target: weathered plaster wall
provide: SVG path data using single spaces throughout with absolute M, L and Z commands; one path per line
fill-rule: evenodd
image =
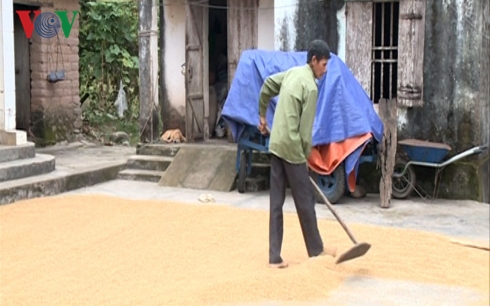
M 345 5 L 344 0 L 327 0 L 321 1 L 299 0 L 275 0 L 275 11 L 276 16 L 275 23 L 275 44 L 276 50 L 289 51 L 293 51 L 306 50 L 310 42 L 315 39 L 323 39 L 328 43 L 334 53 L 338 55 L 343 61 L 345 58 L 345 36 L 346 31 L 345 12 Z M 301 36 L 296 34 L 301 32 Z
M 65 38 L 62 32 L 58 33 L 58 38 L 46 39 L 34 34 L 31 39 L 30 55 L 31 77 L 31 130 L 36 138 L 35 142 L 41 145 L 53 144 L 63 140 L 72 140 L 82 125 L 79 92 L 79 39 L 79 18 L 77 14 L 69 37 Z M 57 10 L 65 10 L 70 11 L 67 18 L 71 21 L 73 15 L 71 11 L 81 9 L 77 0 L 43 0 L 41 1 L 30 1 L 29 4 L 37 4 L 41 6 L 41 13 Z M 65 69 L 65 80 L 55 83 L 48 83 L 46 79 L 48 72 L 58 70 Z
M 480 103 L 480 143 L 490 145 L 490 1 L 486 1 L 483 5 L 481 12 L 482 24 L 482 32 L 485 36 L 482 40 L 482 47 L 480 51 L 481 56 L 480 57 L 481 68 L 480 75 L 480 95 L 479 99 Z M 482 189 L 482 200 L 486 203 L 490 203 L 490 150 L 486 155 L 482 156 L 480 160 L 481 165 L 479 169 Z
M 337 55 L 345 62 L 346 42 L 346 7 L 345 2 L 338 11 L 336 15 L 337 17 L 338 34 Z
M 424 96 L 425 106 L 421 109 L 399 109 L 399 138 L 414 138 L 447 143 L 453 147 L 452 154 L 489 141 L 490 127 L 488 79 L 489 40 L 482 35 L 490 36 L 488 25 L 490 21 L 489 0 L 427 0 L 424 64 Z M 304 50 L 310 40 L 317 38 L 325 39 L 336 53 L 345 60 L 345 20 L 344 1 L 326 0 L 319 3 L 306 0 L 292 0 L 284 1 L 276 0 L 276 49 L 285 50 Z M 444 197 L 461 198 L 489 201 L 488 156 L 481 158 L 469 158 L 448 168 L 443 172 L 440 196 Z M 431 190 L 433 173 L 421 170 L 418 175 L 419 179 L 426 189 Z M 483 33 L 485 24 L 487 32 Z
M 286 51 L 290 51 L 294 50 L 294 42 L 296 38 L 296 30 L 294 24 L 294 19 L 296 11 L 297 5 L 298 0 L 275 0 L 274 19 L 274 29 L 275 33 L 274 38 L 275 50 Z
M 400 111 L 400 115 L 406 118 L 402 120 L 401 132 L 406 136 L 424 136 L 433 141 L 441 141 L 447 143 L 457 150 L 464 149 L 475 144 L 479 143 L 478 127 L 479 119 L 479 103 L 478 98 L 480 70 L 480 49 L 482 45 L 481 26 L 482 21 L 475 12 L 481 10 L 481 3 L 487 0 L 475 0 L 465 1 L 463 6 L 463 0 L 428 0 L 426 15 L 426 30 L 424 68 L 424 95 L 425 106 L 421 108 L 408 109 L 406 112 Z M 477 23 L 474 28 L 469 22 Z
M 488 66 L 482 67 L 482 60 L 488 56 L 488 41 L 483 35 L 490 36 L 488 32 L 482 33 L 484 21 L 488 24 L 489 16 L 482 13 L 489 4 L 489 0 L 428 0 L 426 10 L 426 24 L 424 62 L 424 95 L 425 107 L 418 109 L 400 109 L 399 114 L 401 124 L 399 138 L 418 138 L 431 141 L 448 143 L 453 149 L 453 155 L 488 140 L 488 128 L 489 120 L 488 108 L 489 98 L 487 92 L 490 85 L 488 81 Z M 482 186 L 480 171 L 485 171 L 476 158 L 466 158 L 443 173 L 443 184 L 441 190 L 441 196 L 482 200 L 483 196 L 482 190 L 487 186 Z
M 314 2 L 310 0 L 298 0 L 298 4 L 294 21 L 296 31 L 302 35 L 296 35 L 295 43 L 294 46 L 295 50 L 306 50 L 311 41 L 315 39 L 323 39 L 328 43 L 333 53 L 337 53 L 339 44 L 339 25 L 337 13 L 344 5 L 344 0 L 327 0 Z

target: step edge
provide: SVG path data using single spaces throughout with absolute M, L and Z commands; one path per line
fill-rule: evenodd
M 36 156 L 29 158 L 18 159 L 6 162 L 4 162 L 0 163 L 0 170 L 15 167 L 20 167 L 27 166 L 35 164 L 49 163 L 54 161 L 55 163 L 55 157 L 51 155 L 46 155 L 42 156 L 42 154 L 36 154 Z
M 127 174 L 131 174 L 152 175 L 162 175 L 166 172 L 164 171 L 149 170 L 141 169 L 125 169 L 119 172 L 119 174 L 123 174 L 123 175 Z
M 131 155 L 133 156 L 129 156 L 128 161 L 132 160 L 141 161 L 145 161 L 164 162 L 172 162 L 174 158 L 175 157 L 156 155 Z

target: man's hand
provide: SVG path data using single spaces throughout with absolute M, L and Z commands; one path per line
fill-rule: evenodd
M 265 117 L 262 117 L 261 115 L 260 119 L 259 130 L 263 135 L 267 135 L 268 133 L 267 123 Z

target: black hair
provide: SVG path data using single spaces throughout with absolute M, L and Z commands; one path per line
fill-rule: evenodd
M 310 45 L 308 50 L 307 57 L 307 62 L 309 65 L 314 55 L 318 60 L 325 59 L 329 60 L 331 56 L 330 55 L 330 49 L 328 45 L 325 41 L 319 39 L 317 40 L 313 40 Z

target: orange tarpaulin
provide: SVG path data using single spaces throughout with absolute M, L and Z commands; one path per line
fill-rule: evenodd
M 350 138 L 343 141 L 321 146 L 313 147 L 308 162 L 310 168 L 317 173 L 323 175 L 330 175 L 336 168 L 342 162 L 352 153 L 361 146 L 365 146 L 367 141 L 373 136 L 370 132 L 359 136 Z M 355 171 L 352 171 L 348 177 L 348 187 L 351 193 L 355 190 L 356 184 L 356 180 Z

